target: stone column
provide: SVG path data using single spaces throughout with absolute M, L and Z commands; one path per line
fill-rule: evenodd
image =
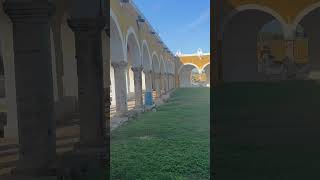
M 156 80 L 157 76 L 156 78 L 156 73 L 154 72 L 153 71 L 151 75 L 152 89 L 155 90 L 156 90 Z
M 142 108 L 143 104 L 142 91 L 142 69 L 144 68 L 140 67 L 133 67 L 131 68 L 134 74 L 134 80 L 135 96 L 135 108 L 138 109 Z
M 70 28 L 74 31 L 76 52 L 78 81 L 78 88 L 80 120 L 80 143 L 77 151 L 81 156 L 86 157 L 86 162 L 92 165 L 96 165 L 95 161 L 104 161 L 106 158 L 106 139 L 106 126 L 104 102 L 104 93 L 103 70 L 102 43 L 102 39 L 101 34 L 103 33 L 103 29 L 105 25 L 105 17 L 97 17 L 95 18 L 71 18 L 68 22 Z M 105 164 L 101 166 L 106 166 Z
M 52 10 L 51 4 L 46 1 L 31 1 L 27 3 L 19 1 L 7 1 L 4 5 L 5 11 L 11 19 L 13 24 L 13 35 L 16 91 L 19 135 L 19 158 L 16 169 L 12 172 L 21 175 L 33 176 L 48 175 L 50 167 L 55 160 L 56 147 L 55 146 L 55 122 L 53 118 L 53 103 L 54 99 L 53 92 L 53 83 L 51 59 L 50 30 L 49 20 Z
M 117 115 L 124 115 L 126 114 L 128 110 L 127 101 L 127 93 L 126 74 L 127 62 L 122 61 L 120 62 L 112 62 L 111 65 L 113 66 L 114 70 L 114 75 L 116 98 L 116 107 Z
M 159 74 L 160 78 L 159 76 L 160 86 L 160 95 L 161 97 L 164 93 L 164 81 L 163 83 L 164 79 L 163 76 L 165 75 L 162 73 Z
M 155 86 L 156 90 L 155 88 L 156 92 L 156 95 L 158 98 L 161 97 L 161 74 L 159 73 L 155 73 Z
M 167 77 L 167 91 L 170 91 L 171 90 L 170 85 L 170 74 L 168 72 Z
M 166 94 L 167 92 L 167 81 L 166 77 L 167 79 L 167 75 L 165 72 L 163 75 L 163 91 L 164 89 L 163 93 Z
M 169 87 L 171 91 L 173 88 L 173 83 L 172 74 L 169 74 L 170 83 L 170 87 Z

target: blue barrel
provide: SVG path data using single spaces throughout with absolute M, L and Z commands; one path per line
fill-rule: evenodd
M 153 99 L 152 95 L 152 91 L 146 91 L 145 94 L 145 104 L 146 106 L 150 106 L 153 105 L 153 101 L 152 97 Z

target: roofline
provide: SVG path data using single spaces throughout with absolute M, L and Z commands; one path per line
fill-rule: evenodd
M 199 56 L 199 54 L 195 53 L 191 54 L 183 54 L 177 56 L 179 57 L 192 56 Z M 201 56 L 211 55 L 210 54 L 210 53 L 202 53 Z
M 130 2 L 129 0 L 129 2 L 139 15 L 140 15 L 144 18 L 147 25 L 153 32 L 156 32 L 156 34 L 155 34 L 160 41 L 164 43 L 163 44 L 170 52 L 169 54 L 173 56 L 174 55 L 173 53 L 168 47 L 162 39 L 158 33 L 151 24 L 145 16 L 140 10 L 136 4 L 131 0 Z

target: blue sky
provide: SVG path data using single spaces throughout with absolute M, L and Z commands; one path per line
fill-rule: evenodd
M 201 48 L 205 53 L 210 52 L 210 0 L 133 0 L 140 10 L 144 15 L 153 27 L 160 35 L 161 38 L 171 51 L 175 54 L 179 49 L 183 54 L 196 53 L 197 49 Z

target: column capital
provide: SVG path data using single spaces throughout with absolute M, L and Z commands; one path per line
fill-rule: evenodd
M 142 72 L 143 68 L 144 67 L 140 66 L 138 67 L 131 67 L 131 70 L 134 72 Z
M 123 61 L 119 62 L 112 62 L 111 64 L 114 69 L 123 69 L 127 67 L 128 63 Z
M 102 31 L 105 28 L 106 24 L 106 17 L 102 16 L 98 17 L 82 18 L 72 18 L 67 20 L 69 27 L 75 32 L 98 32 Z
M 15 23 L 23 22 L 24 23 L 28 22 L 31 23 L 48 23 L 50 16 L 54 13 L 55 9 L 54 5 L 50 2 L 46 1 L 36 2 L 18 2 L 6 1 L 3 5 L 5 13 L 9 16 L 11 20 Z

